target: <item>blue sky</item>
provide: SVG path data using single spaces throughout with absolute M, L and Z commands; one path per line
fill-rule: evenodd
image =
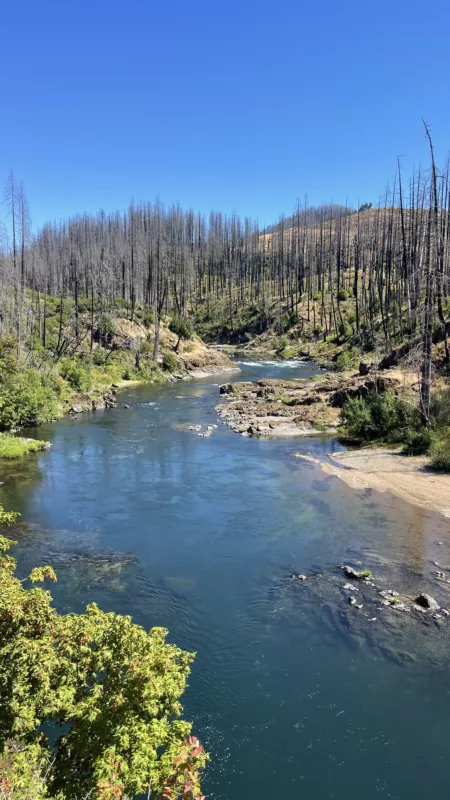
M 5 179 L 10 167 L 26 185 L 34 226 L 78 212 L 123 209 L 131 199 L 160 199 L 207 212 L 210 208 L 252 216 L 265 224 L 292 210 L 297 198 L 307 194 L 310 203 L 376 201 L 395 171 L 397 154 L 402 154 L 405 174 L 428 157 L 421 116 L 430 123 L 438 159 L 441 163 L 450 148 L 450 4 L 444 0 L 391 0 L 306 3 L 301 0 L 204 2 L 196 1 L 113 0 L 12 0 L 2 6 L 2 120 L 0 128 L 0 181 Z

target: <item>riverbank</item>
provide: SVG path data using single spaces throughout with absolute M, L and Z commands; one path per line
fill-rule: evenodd
M 117 391 L 133 386 L 160 383 L 168 383 L 186 380 L 210 377 L 217 375 L 240 372 L 240 368 L 234 364 L 225 354 L 221 353 L 210 352 L 202 342 L 197 347 L 195 353 L 180 355 L 177 372 L 162 372 L 156 379 L 123 379 L 111 382 L 108 386 L 93 392 L 75 392 L 67 399 L 63 412 L 77 414 L 87 411 L 116 407 L 118 402 Z
M 446 518 L 450 518 L 450 475 L 433 471 L 429 466 L 429 459 L 425 456 L 407 456 L 392 448 L 377 447 L 345 452 L 331 455 L 328 461 L 321 461 L 309 455 L 295 454 L 295 456 L 318 464 L 323 471 L 338 478 L 352 489 L 360 490 L 369 488 L 381 492 L 388 492 L 411 504 L 437 512 Z
M 52 367 L 48 375 L 35 369 L 16 368 L 15 342 L 7 341 L 3 349 L 8 355 L 11 349 L 14 354 L 7 363 L 14 364 L 14 369 L 2 374 L 0 383 L 3 390 L 0 427 L 5 432 L 0 434 L 0 459 L 17 459 L 50 446 L 48 442 L 28 439 L 15 434 L 19 431 L 35 428 L 49 421 L 55 421 L 66 415 L 76 416 L 85 412 L 116 408 L 119 403 L 118 391 L 141 384 L 167 383 L 241 371 L 224 353 L 214 351 L 194 335 L 189 341 L 179 341 L 166 325 L 161 327 L 161 356 L 156 362 L 149 358 L 146 347 L 141 357 L 135 356 L 134 366 L 121 361 L 107 364 L 108 352 L 97 347 L 95 351 L 96 360 L 104 358 L 102 367 L 96 366 L 89 354 L 82 352 L 72 359 L 63 359 Z M 147 341 L 140 327 L 127 321 L 117 321 L 118 339 L 112 343 L 110 352 L 120 352 L 120 359 L 128 358 L 131 352 L 137 353 Z M 122 352 L 119 347 L 119 341 L 128 345 Z

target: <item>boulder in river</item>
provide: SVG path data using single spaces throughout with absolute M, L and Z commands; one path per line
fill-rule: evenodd
M 343 565 L 342 569 L 347 578 L 350 578 L 356 580 L 363 580 L 371 576 L 371 571 L 367 570 L 357 571 L 352 567 L 347 565 Z
M 92 401 L 92 410 L 97 410 L 106 408 L 105 407 L 105 401 L 103 396 L 99 396 L 101 397 L 93 398 Z
M 422 608 L 431 610 L 436 611 L 440 608 L 436 600 L 430 595 L 425 593 L 420 593 L 415 599 L 415 603 Z

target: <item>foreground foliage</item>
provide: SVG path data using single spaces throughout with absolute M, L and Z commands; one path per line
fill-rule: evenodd
M 0 772 L 0 790 L 4 797 L 31 800 L 55 797 L 59 800 L 88 797 L 110 800 L 142 793 L 153 798 L 200 799 L 199 775 L 207 757 L 197 739 L 191 735 L 191 724 L 180 719 L 182 708 L 179 700 L 185 688 L 193 656 L 166 642 L 167 631 L 161 627 L 147 631 L 132 622 L 130 617 L 102 612 L 94 603 L 82 614 L 60 615 L 53 606 L 50 593 L 41 588 L 27 588 L 15 575 L 16 561 L 6 553 L 12 543 L 7 538 L 0 537 Z M 51 567 L 39 567 L 32 571 L 28 580 L 32 583 L 56 577 Z
M 20 515 L 18 512 L 8 511 L 7 512 L 4 508 L 0 503 L 0 525 L 9 525 L 13 523 Z

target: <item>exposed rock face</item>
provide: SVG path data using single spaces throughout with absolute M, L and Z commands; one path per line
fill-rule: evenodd
M 265 379 L 255 382 L 236 382 L 224 384 L 219 389 L 224 402 L 217 407 L 218 413 L 231 429 L 238 433 L 266 437 L 295 436 L 322 433 L 335 433 L 340 420 L 340 411 L 348 397 L 364 396 L 375 389 L 380 392 L 390 389 L 399 391 L 401 387 L 400 379 L 391 375 L 375 376 L 371 375 L 363 376 L 353 373 L 327 373 L 318 380 L 289 380 Z

